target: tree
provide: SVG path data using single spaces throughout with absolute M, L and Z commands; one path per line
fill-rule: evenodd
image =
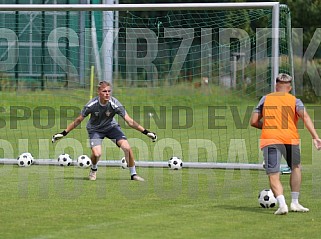
M 317 28 L 321 26 L 321 16 L 320 12 L 321 0 L 285 0 L 281 2 L 285 4 L 290 8 L 291 12 L 292 20 L 292 28 L 303 28 L 303 32 L 304 34 L 303 38 L 304 44 L 304 49 L 306 49 L 311 40 L 314 33 Z M 318 57 L 321 53 L 319 50 Z

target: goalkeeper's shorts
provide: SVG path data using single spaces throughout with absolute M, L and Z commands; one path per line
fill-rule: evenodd
M 114 127 L 105 132 L 92 132 L 88 133 L 89 135 L 90 143 L 90 147 L 94 147 L 98 145 L 101 145 L 104 138 L 107 138 L 111 140 L 119 147 L 120 146 L 116 143 L 120 140 L 127 140 L 127 138 L 121 129 L 119 125 L 118 125 Z

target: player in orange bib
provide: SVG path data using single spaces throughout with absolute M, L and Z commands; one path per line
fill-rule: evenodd
M 250 121 L 251 126 L 262 130 L 260 141 L 260 147 L 263 152 L 265 167 L 266 172 L 269 178 L 270 186 L 278 202 L 279 207 L 275 214 L 278 215 L 283 215 L 288 213 L 288 207 L 285 201 L 283 191 L 283 187 L 280 180 L 280 163 L 283 155 L 288 165 L 291 169 L 290 183 L 292 200 L 290 207 L 291 211 L 302 212 L 306 212 L 310 211 L 299 203 L 299 196 L 301 184 L 301 169 L 300 140 L 297 127 L 298 119 L 301 118 L 312 137 L 315 146 L 319 151 L 321 148 L 321 141 L 314 127 L 314 125 L 301 100 L 290 94 L 292 77 L 286 74 L 279 74 L 276 80 L 276 92 L 274 92 L 262 97 L 252 114 Z

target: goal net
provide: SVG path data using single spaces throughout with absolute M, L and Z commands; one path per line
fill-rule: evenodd
M 125 107 L 130 116 L 146 128 L 157 133 L 159 140 L 153 143 L 145 136 L 126 126 L 121 118 L 117 118 L 134 151 L 136 162 L 146 162 L 150 165 L 165 162 L 172 156 L 181 157 L 186 164 L 191 163 L 208 165 L 226 163 L 230 165 L 259 164 L 258 140 L 260 132 L 248 126 L 250 115 L 260 96 L 274 90 L 274 78 L 280 71 L 292 74 L 291 24 L 288 7 L 275 3 L 247 3 L 221 4 L 204 4 L 74 5 L 45 4 L 37 5 L 0 5 L 0 89 L 1 93 L 0 144 L 0 158 L 8 159 L 15 158 L 22 152 L 31 152 L 37 160 L 55 159 L 62 153 L 69 153 L 74 160 L 81 154 L 90 155 L 85 122 L 56 144 L 51 144 L 51 137 L 54 133 L 61 132 L 79 113 L 88 100 L 96 95 L 96 86 L 100 80 L 113 82 L 113 94 Z M 122 152 L 111 142 L 104 140 L 102 161 L 121 160 Z

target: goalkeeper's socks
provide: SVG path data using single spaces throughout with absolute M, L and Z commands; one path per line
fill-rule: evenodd
M 97 164 L 93 164 L 91 167 L 92 171 L 97 171 L 98 167 L 97 169 Z
M 135 175 L 136 174 L 136 170 L 134 165 L 133 167 L 129 167 L 130 173 L 130 175 Z

